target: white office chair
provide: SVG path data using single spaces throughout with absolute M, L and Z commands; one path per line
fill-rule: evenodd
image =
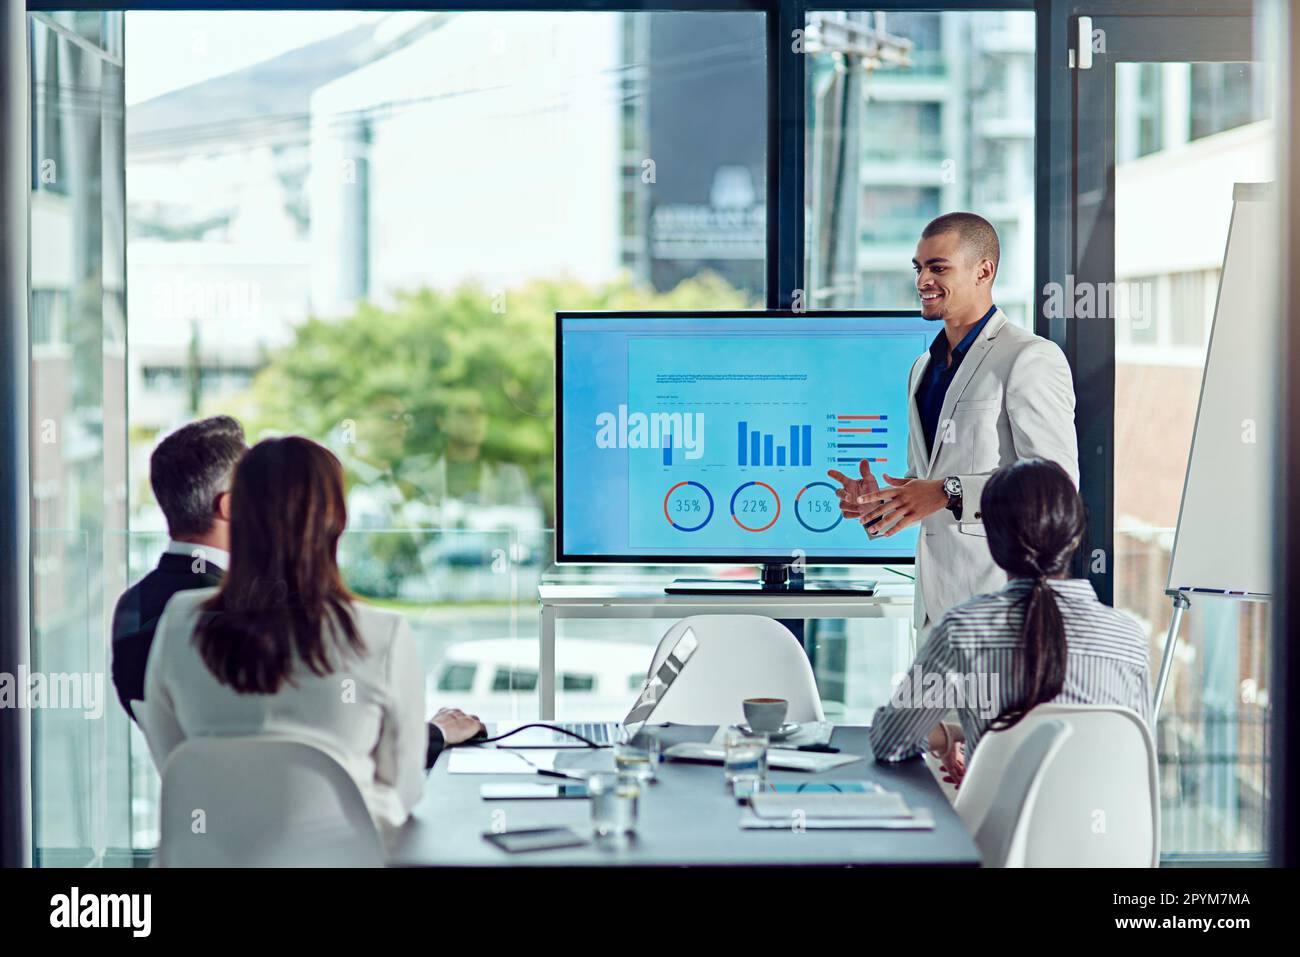
M 1159 859 L 1159 801 L 1154 740 L 1144 721 L 1130 709 L 1101 705 L 1045 704 L 1037 707 L 1011 729 L 982 736 L 957 795 L 956 811 L 976 838 L 988 866 L 1156 867 Z M 1039 726 L 1062 722 L 1070 732 L 1044 749 L 1041 737 L 1019 762 L 1020 747 L 1028 747 Z M 1011 826 L 1016 839 L 1004 843 L 1000 837 Z M 1005 820 L 1010 811 L 1017 815 L 1013 826 Z
M 176 748 L 166 762 L 161 783 L 161 836 L 157 862 L 164 867 L 383 866 L 383 844 L 354 781 L 336 761 L 318 749 L 300 742 L 258 737 L 206 737 L 190 739 Z
M 662 638 L 653 658 L 650 674 L 657 671 L 684 631 L 690 627 L 700 645 L 652 713 L 649 721 L 707 725 L 735 724 L 745 720 L 741 702 L 750 697 L 785 698 L 789 703 L 786 720 L 801 722 L 826 720 L 813 673 L 805 651 L 787 628 L 769 617 L 747 615 L 706 615 L 687 617 L 673 625 Z

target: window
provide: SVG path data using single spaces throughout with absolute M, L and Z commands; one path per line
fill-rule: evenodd
M 1212 318 L 1213 286 L 1218 270 L 1199 270 L 1175 273 L 1170 276 L 1170 310 L 1171 344 L 1178 346 L 1189 346 L 1203 349 L 1208 343 L 1208 331 Z M 1207 297 L 1207 285 L 1210 291 Z
M 561 691 L 572 692 L 592 692 L 595 687 L 595 676 L 590 674 L 566 673 L 559 675 L 559 687 Z
M 940 126 L 941 110 L 939 103 L 915 102 L 897 102 L 882 100 L 868 103 L 866 120 L 870 123 L 869 138 L 863 148 L 865 158 L 908 162 L 942 159 L 943 154 L 943 140 Z
M 33 839 L 36 863 L 81 866 L 97 862 L 97 848 L 131 846 L 127 789 L 102 787 L 104 768 L 127 769 L 127 719 L 105 679 L 109 665 L 104 626 L 127 579 L 125 458 L 125 355 L 120 326 L 120 296 L 125 287 L 124 201 L 120 187 L 123 158 L 121 14 L 81 11 L 29 16 L 32 108 L 31 125 L 32 192 L 30 198 L 30 407 L 32 516 L 31 666 L 34 672 L 96 676 L 103 712 L 43 708 L 32 711 Z
M 1158 665 L 1171 615 L 1170 599 L 1164 594 L 1196 415 L 1235 182 L 1272 181 L 1272 125 L 1250 106 L 1247 94 L 1257 67 L 1236 63 L 1119 63 L 1115 64 L 1115 274 L 1118 286 L 1132 288 L 1128 310 L 1117 309 L 1114 409 L 1114 604 L 1140 621 L 1150 634 L 1153 669 Z M 1199 602 L 1182 624 L 1182 640 L 1157 727 L 1163 789 L 1162 853 L 1248 852 L 1262 848 L 1267 797 L 1268 674 L 1268 610 L 1237 602 Z M 1230 322 L 1263 321 L 1262 317 L 1232 316 Z M 1125 153 L 1125 143 L 1142 147 Z M 1159 139 L 1145 131 L 1158 127 Z
M 63 290 L 49 289 L 34 289 L 31 296 L 30 309 L 30 340 L 32 347 L 46 350 L 64 343 L 66 320 L 66 294 Z
M 394 602 L 409 615 L 427 673 L 436 674 L 451 645 L 536 640 L 535 620 L 523 611 L 544 567 L 552 521 L 552 325 L 555 308 L 762 306 L 766 292 L 767 63 L 764 14 L 748 12 L 131 12 L 126 19 L 130 304 L 131 525 L 140 532 L 163 529 L 147 480 L 148 452 L 156 438 L 192 418 L 224 411 L 240 417 L 252 439 L 274 432 L 304 433 L 331 446 L 348 469 L 350 525 L 339 548 L 349 585 L 365 598 Z M 494 692 L 534 693 L 536 674 L 506 671 Z M 502 694 L 474 706 L 485 716 L 509 716 L 519 701 Z M 194 64 L 178 64 L 175 49 L 199 36 L 206 45 Z M 471 623 L 462 625 L 447 609 L 465 601 L 475 605 Z M 242 49 L 256 35 L 258 56 Z
M 994 299 L 1015 323 L 1030 326 L 1033 285 L 1032 245 L 1034 198 L 1034 14 L 1027 12 L 816 12 L 808 14 L 809 57 L 806 66 L 809 100 L 806 140 L 808 253 L 805 265 L 810 308 L 918 308 L 910 266 L 911 255 L 927 221 L 944 212 L 969 209 L 986 217 L 1000 233 L 1003 253 Z M 872 58 L 866 36 L 893 55 Z
M 536 691 L 538 682 L 538 673 L 534 670 L 518 668 L 498 668 L 493 676 L 492 691 L 497 692 L 526 691 Z
M 148 484 L 148 456 L 158 437 L 197 417 L 226 412 L 242 420 L 251 440 L 282 431 L 306 434 L 332 447 L 348 469 L 350 525 L 338 548 L 349 588 L 408 615 L 431 689 L 490 719 L 528 712 L 539 685 L 536 669 L 492 666 L 492 693 L 472 701 L 474 646 L 512 661 L 536 648 L 531 598 L 552 547 L 552 328 L 554 309 L 760 307 L 766 297 L 767 39 L 763 12 L 133 12 L 112 17 L 129 32 L 124 75 L 109 71 L 125 104 L 125 197 L 105 191 L 102 206 L 125 218 L 126 250 L 103 240 L 105 254 L 124 255 L 129 284 L 106 273 L 103 330 L 75 326 L 79 277 L 37 285 L 39 342 L 80 335 L 105 342 L 104 361 L 78 352 L 76 370 L 46 362 L 46 380 L 103 369 L 130 420 L 101 423 L 124 443 L 96 458 L 93 443 L 77 443 L 67 482 L 41 511 L 61 516 L 104 499 L 93 483 L 103 480 L 118 511 L 87 522 L 129 553 L 133 580 L 152 567 L 166 527 Z M 138 739 L 132 746 L 131 794 L 120 816 L 141 848 L 156 840 L 156 775 Z M 34 113 L 33 136 L 60 171 L 84 144 L 66 100 L 47 95 Z M 37 75 L 82 91 L 98 80 L 74 75 L 65 40 L 47 35 L 37 22 Z M 78 531 L 60 524 L 62 538 L 41 542 L 43 565 L 68 586 Z M 71 414 L 50 399 L 40 415 L 79 435 L 101 427 L 93 395 Z M 34 231 L 56 213 L 64 178 L 42 182 L 34 166 Z M 58 14 L 81 35 L 98 28 L 99 15 Z M 621 642 L 620 653 L 646 657 L 657 636 Z M 68 648 L 104 645 L 84 627 Z M 594 690 L 594 676 L 574 674 L 574 692 Z M 602 633 L 575 638 L 596 647 L 618 644 Z M 101 588 L 109 603 L 126 580 Z
M 1189 65 L 1192 108 L 1190 119 L 1190 139 L 1195 140 L 1264 119 L 1269 115 L 1265 103 L 1267 88 L 1267 76 L 1259 64 L 1233 63 L 1193 63 Z
M 437 684 L 437 690 L 444 692 L 467 692 L 472 690 L 477 668 L 475 664 L 453 663 L 445 664 Z

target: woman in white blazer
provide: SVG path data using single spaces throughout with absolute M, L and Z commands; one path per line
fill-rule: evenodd
M 180 592 L 169 601 L 159 621 L 146 672 L 145 691 L 151 751 L 160 768 L 175 747 L 192 736 L 272 735 L 315 745 L 338 761 L 356 782 L 377 825 L 386 836 L 403 823 L 422 794 L 426 740 L 422 672 L 417 651 L 404 617 L 355 602 L 342 582 L 336 562 L 337 543 L 347 521 L 340 462 L 326 448 L 299 436 L 259 442 L 239 462 L 232 481 L 231 563 L 220 587 Z

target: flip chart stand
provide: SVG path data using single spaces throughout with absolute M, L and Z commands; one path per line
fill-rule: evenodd
M 1152 716 L 1153 725 L 1157 720 L 1172 669 L 1173 658 L 1176 647 L 1179 628 L 1185 611 L 1191 607 L 1188 593 L 1200 593 L 1221 598 L 1248 601 L 1269 601 L 1272 596 L 1256 593 L 1227 591 L 1216 589 L 1191 588 L 1184 590 L 1176 590 L 1167 592 L 1172 601 L 1173 611 L 1165 641 L 1155 689 Z
M 1190 607 L 1190 602 L 1182 592 L 1176 592 L 1171 595 L 1173 606 L 1173 611 L 1163 650 L 1161 663 L 1157 681 L 1152 713 L 1153 725 L 1157 719 L 1172 667 L 1173 653 L 1176 646 L 1178 632 L 1185 610 Z

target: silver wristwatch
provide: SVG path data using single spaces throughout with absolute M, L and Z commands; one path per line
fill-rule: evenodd
M 943 489 L 948 497 L 947 509 L 952 512 L 955 518 L 960 521 L 962 514 L 962 485 L 960 479 L 956 476 L 949 476 L 943 480 Z

